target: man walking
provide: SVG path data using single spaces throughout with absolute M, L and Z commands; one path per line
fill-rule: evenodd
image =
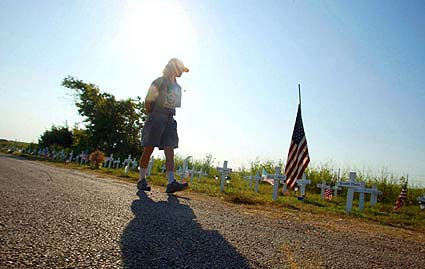
M 168 182 L 166 193 L 172 193 L 186 189 L 188 187 L 187 183 L 182 184 L 175 180 L 174 167 L 174 149 L 178 147 L 177 121 L 173 118 L 176 112 L 175 107 L 181 107 L 181 99 L 182 93 L 180 85 L 177 82 L 176 78 L 181 76 L 183 72 L 189 72 L 189 69 L 184 66 L 183 62 L 175 58 L 171 58 L 163 70 L 163 76 L 154 80 L 149 89 L 145 101 L 145 109 L 148 116 L 142 131 L 142 140 L 143 152 L 140 161 L 140 167 L 139 180 L 137 186 L 139 190 L 150 191 L 151 189 L 147 182 L 145 177 L 150 157 L 155 147 L 164 150 L 166 161 L 166 171 Z

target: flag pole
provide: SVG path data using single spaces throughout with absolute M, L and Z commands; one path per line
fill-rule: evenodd
M 300 84 L 298 84 L 299 96 L 299 104 L 301 107 L 301 95 L 300 88 Z

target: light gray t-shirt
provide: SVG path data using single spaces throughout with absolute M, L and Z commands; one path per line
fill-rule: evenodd
M 151 87 L 150 91 L 155 88 L 158 89 L 158 93 L 153 94 L 153 93 L 148 92 L 148 96 L 152 95 L 156 96 L 152 112 L 157 113 L 171 113 L 175 115 L 175 107 L 181 107 L 181 102 L 182 94 L 180 85 L 175 82 L 173 82 L 168 79 L 164 77 L 160 77 L 155 80 L 151 85 L 156 87 Z
M 173 82 L 170 82 L 172 83 L 168 86 L 162 106 L 166 108 L 174 109 L 177 107 L 181 107 L 181 88 L 177 83 Z

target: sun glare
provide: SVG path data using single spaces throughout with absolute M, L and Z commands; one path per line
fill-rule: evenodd
M 172 57 L 180 57 L 180 55 L 189 55 L 193 38 L 193 29 L 187 11 L 175 1 L 157 1 L 130 1 L 121 22 L 120 30 L 115 38 L 116 48 L 118 47 L 122 53 L 131 59 L 136 59 L 141 62 L 143 66 L 147 66 L 153 68 L 161 69 L 166 61 Z

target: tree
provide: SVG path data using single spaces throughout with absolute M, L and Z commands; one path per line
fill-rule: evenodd
M 70 147 L 73 143 L 72 133 L 71 132 L 66 125 L 66 127 L 55 126 L 53 125 L 50 130 L 46 130 L 41 136 L 38 143 L 40 147 L 57 147 L 66 148 Z
M 89 136 L 87 130 L 78 128 L 76 125 L 72 130 L 73 142 L 72 148 L 78 152 L 80 152 L 82 151 L 90 148 Z
M 85 127 L 88 142 L 90 146 L 89 150 L 99 149 L 108 154 L 112 153 L 124 156 L 128 154 L 141 154 L 141 135 L 140 131 L 146 116 L 144 109 L 144 104 L 139 97 L 134 99 L 118 100 L 112 94 L 101 92 L 98 86 L 78 80 L 68 75 L 62 82 L 62 86 L 74 90 L 75 104 L 80 115 L 84 117 Z

